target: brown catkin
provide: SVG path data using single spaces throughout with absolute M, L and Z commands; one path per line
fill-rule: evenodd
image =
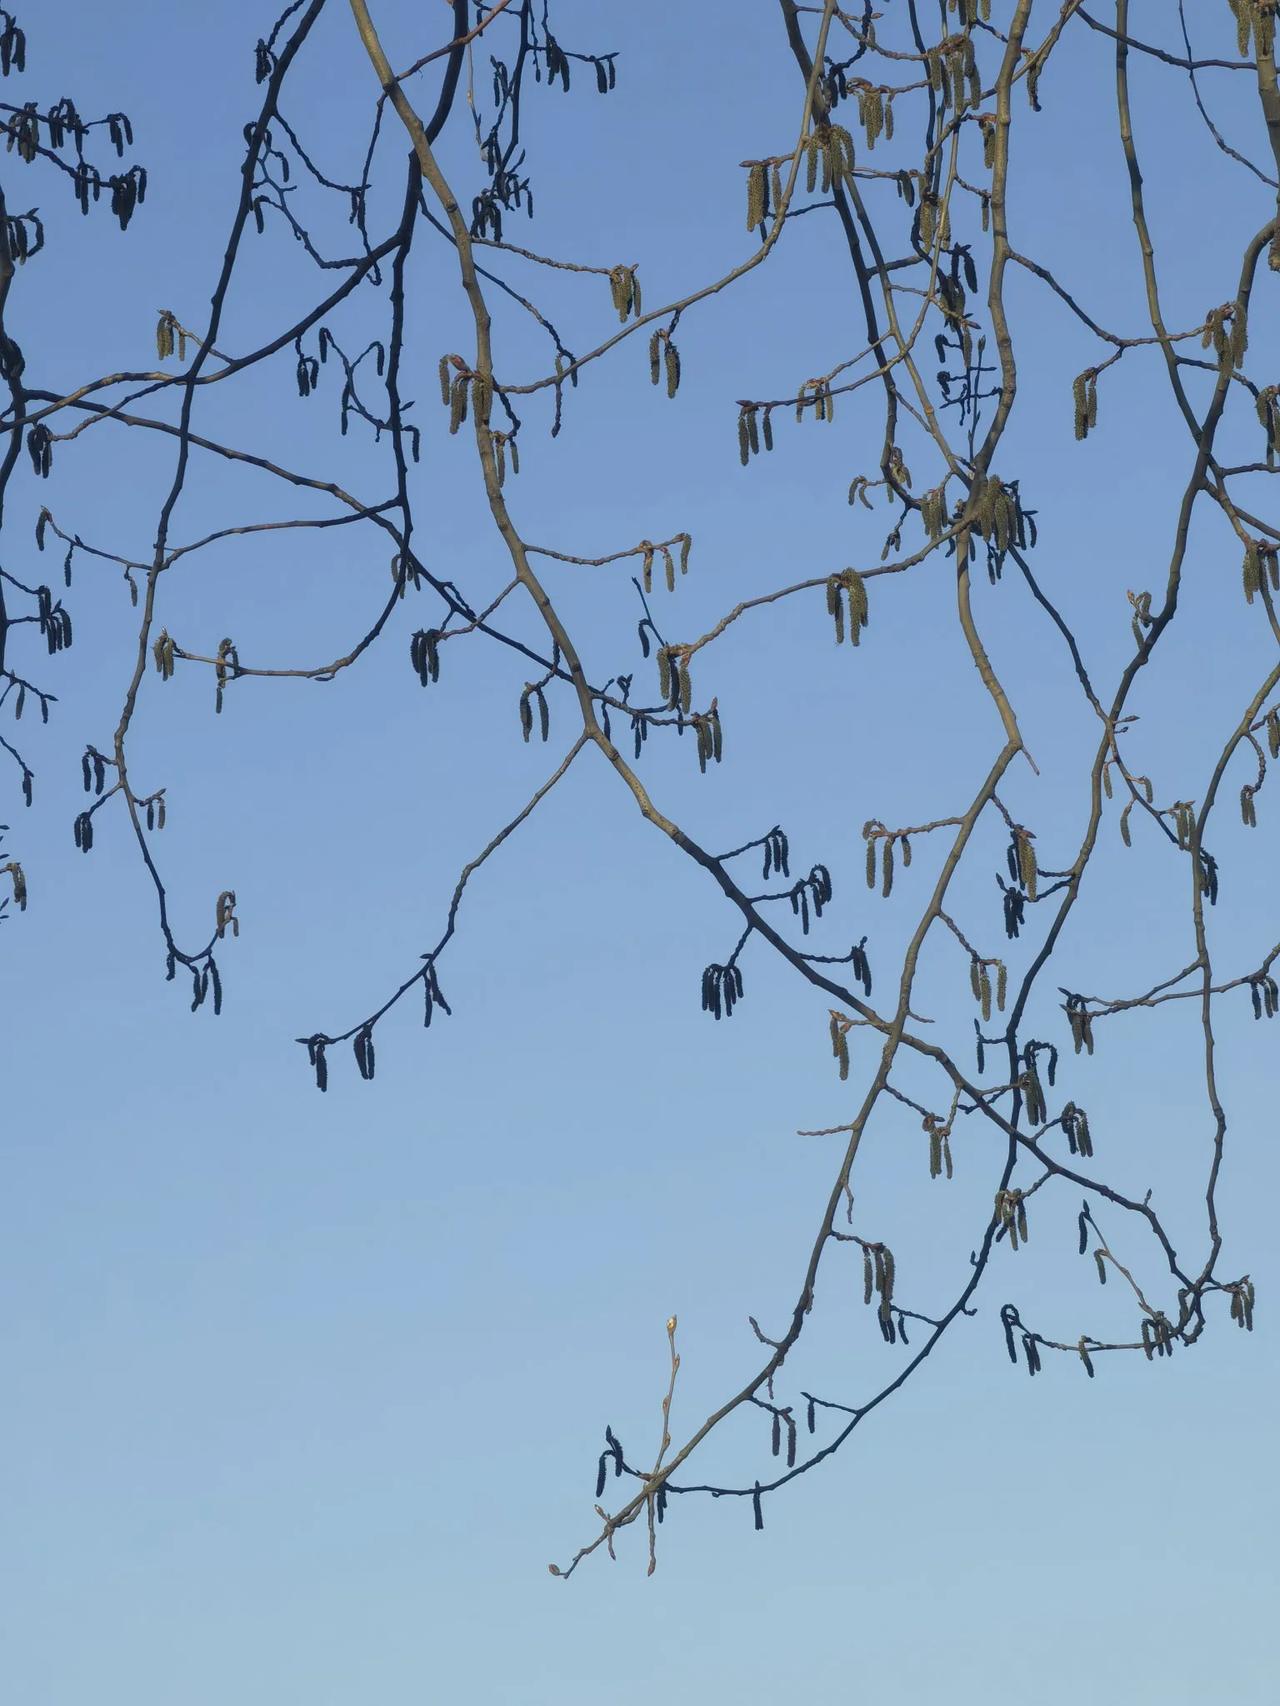
M 755 162 L 749 167 L 747 189 L 747 229 L 752 232 L 764 222 L 767 193 L 767 182 L 766 169 L 763 163 Z
M 843 610 L 841 576 L 833 575 L 827 579 L 827 608 L 834 621 L 836 644 L 842 643 L 844 636 L 844 614 Z
M 1237 35 L 1237 49 L 1241 57 L 1247 56 L 1250 42 L 1250 25 L 1246 9 L 1249 0 L 1226 0 L 1236 21 Z
M 1246 601 L 1251 605 L 1261 589 L 1261 561 L 1257 542 L 1250 539 L 1246 546 L 1243 564 L 1243 585 Z
M 1280 448 L 1280 415 L 1277 411 L 1277 399 L 1280 392 L 1280 387 L 1273 385 L 1265 388 L 1259 393 L 1256 406 L 1258 419 L 1266 434 L 1267 451 L 1269 456 Z
M 664 359 L 667 395 L 669 399 L 674 399 L 679 387 L 681 375 L 681 363 L 678 349 L 669 337 L 665 343 Z
M 451 390 L 450 434 L 456 434 L 466 419 L 468 398 L 469 374 L 459 374 L 454 378 Z
M 833 1052 L 837 1060 L 840 1081 L 847 1081 L 850 1069 L 850 1058 L 846 1028 L 833 1017 L 832 1024 L 832 1032 Z
M 1230 352 L 1233 368 L 1238 369 L 1243 365 L 1243 361 L 1248 345 L 1247 320 L 1246 308 L 1242 301 L 1236 301 L 1232 318 L 1230 342 Z
M 1019 831 L 1017 835 L 1019 871 L 1023 885 L 1032 901 L 1036 900 L 1037 864 L 1033 840 L 1026 831 Z
M 861 630 L 869 625 L 869 608 L 868 597 L 864 580 L 855 570 L 847 567 L 842 578 L 848 596 L 850 641 L 855 646 L 859 646 Z
M 633 274 L 627 266 L 615 266 L 609 273 L 612 301 L 621 321 L 625 322 L 633 300 Z

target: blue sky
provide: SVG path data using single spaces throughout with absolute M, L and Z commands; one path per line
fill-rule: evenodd
M 456 1016 L 423 1033 L 415 1011 L 386 1022 L 372 1086 L 344 1058 L 320 1098 L 293 1037 L 348 1025 L 379 1002 L 438 934 L 457 871 L 551 771 L 571 736 L 572 706 L 553 697 L 550 747 L 519 741 L 517 664 L 449 646 L 438 685 L 423 693 L 406 656 L 426 603 L 400 611 L 381 648 L 333 684 L 239 682 L 218 719 L 204 676 L 146 677 L 134 749 L 135 773 L 169 793 L 159 848 L 184 939 L 208 933 L 218 891 L 236 889 L 244 930 L 223 956 L 225 1013 L 195 1015 L 168 984 L 145 876 L 109 808 L 87 859 L 71 845 L 83 744 L 106 745 L 119 709 L 134 613 L 113 569 L 83 564 L 68 597 L 78 628 L 71 656 L 31 666 L 60 697 L 48 730 L 22 731 L 38 771 L 36 809 L 0 809 L 32 884 L 30 910 L 2 926 L 6 1096 L 0 1299 L 6 1325 L 1 1623 L 12 1696 L 34 1706 L 616 1702 L 775 1699 L 783 1688 L 978 1703 L 1011 1673 L 1036 1701 L 1269 1701 L 1275 1668 L 1274 1286 L 1274 1041 L 1240 999 L 1221 1027 L 1233 1130 L 1222 1191 L 1227 1271 L 1254 1274 L 1260 1322 L 1251 1340 L 1222 1320 L 1167 1365 L 1112 1357 L 1092 1383 L 1064 1358 L 1033 1382 L 1008 1366 L 996 1310 L 1006 1299 L 1061 1337 L 1134 1326 L 1074 1256 L 1075 1197 L 1038 1197 L 1030 1247 L 996 1257 L 981 1307 L 829 1466 L 771 1502 L 758 1537 L 746 1503 L 676 1505 L 652 1581 L 638 1531 L 563 1586 L 545 1571 L 591 1535 L 595 1457 L 606 1422 L 642 1457 L 658 1434 L 668 1314 L 680 1315 L 679 1436 L 758 1366 L 746 1315 L 777 1323 L 790 1306 L 837 1157 L 796 1130 L 847 1120 L 868 1049 L 846 1088 L 831 1070 L 824 1002 L 749 949 L 744 1004 L 719 1027 L 698 1011 L 699 973 L 737 940 L 735 916 L 651 829 L 591 754 L 475 882 L 440 975 Z M 681 324 L 684 379 L 675 404 L 650 389 L 642 339 L 587 375 L 554 445 L 532 407 L 512 509 L 533 541 L 591 556 L 687 528 L 695 538 L 688 581 L 654 599 L 672 638 L 696 635 L 743 595 L 878 557 L 885 520 L 845 506 L 850 476 L 874 469 L 879 423 L 847 405 L 832 428 L 783 426 L 768 464 L 738 467 L 733 399 L 783 393 L 852 352 L 848 272 L 821 214 L 798 220 L 769 264 Z M 833 646 L 820 592 L 743 621 L 697 671 L 725 715 L 726 763 L 701 779 L 688 742 L 648 747 L 643 775 L 706 844 L 728 848 L 783 822 L 798 866 L 831 865 L 830 952 L 866 932 L 885 979 L 918 913 L 932 850 L 887 906 L 862 885 L 860 825 L 941 816 L 966 804 L 1000 738 L 955 628 L 942 564 L 873 587 L 872 626 L 857 654 Z M 151 362 L 157 309 L 198 326 L 230 220 L 264 8 L 50 3 L 26 15 L 30 92 L 130 112 L 152 183 L 127 236 L 40 181 L 50 247 L 16 282 L 8 320 L 48 386 Z M 512 238 L 593 264 L 640 261 L 649 306 L 727 270 L 747 253 L 741 159 L 791 145 L 798 89 L 773 6 L 698 7 L 661 35 L 633 7 L 560 4 L 562 40 L 620 54 L 617 93 L 531 91 L 526 118 L 539 218 Z M 1001 460 L 1041 513 L 1037 564 L 1109 684 L 1130 654 L 1127 589 L 1159 585 L 1189 451 L 1149 352 L 1102 379 L 1099 433 L 1074 445 L 1069 383 L 1098 349 L 1031 279 L 1009 290 L 1025 385 Z M 1011 200 L 1011 234 L 1122 333 L 1143 329 L 1104 41 L 1081 31 L 1046 77 Z M 167 579 L 162 621 L 194 651 L 233 635 L 246 661 L 313 661 L 343 650 L 390 584 L 383 538 L 344 529 L 215 547 Z M 1101 1169 L 1155 1202 L 1198 1256 L 1206 1124 L 1190 1014 L 1114 1020 L 1069 1084 L 1093 1115 Z M 1143 685 L 1135 740 L 1164 797 L 1194 792 L 1269 658 L 1230 537 L 1204 523 L 1193 540 L 1186 615 Z M 1263 187 L 1225 169 L 1177 76 L 1135 65 L 1135 97 L 1173 325 L 1230 296 L 1244 240 L 1269 216 Z M 927 1311 L 952 1295 L 986 1217 L 998 1155 L 980 1131 L 958 1134 L 956 1180 L 931 1185 L 918 1120 L 878 1114 L 857 1183 L 859 1210 L 896 1250 L 904 1300 Z M 477 599 L 506 580 L 467 442 L 442 430 L 434 363 L 468 337 L 450 251 L 422 240 L 410 279 L 410 381 L 427 437 L 415 483 L 420 549 Z M 1011 778 L 1008 804 L 1069 858 L 1086 815 L 1080 761 L 1093 738 L 1053 643 L 1012 581 L 974 596 L 1042 773 Z M 1177 862 L 1121 846 L 1113 823 L 1062 954 L 1062 982 L 1118 996 L 1190 960 Z M 30 531 L 40 503 L 95 544 L 145 556 L 172 448 L 97 429 L 58 451 L 47 487 L 19 475 L 6 518 L 6 567 L 39 573 Z M 384 448 L 337 432 L 334 382 L 303 404 L 286 364 L 268 382 L 210 388 L 196 423 L 366 493 L 389 491 Z M 331 172 L 353 169 L 372 86 L 345 8 L 332 0 L 285 110 Z M 897 1366 L 858 1301 L 860 1275 L 833 1262 L 793 1380 L 856 1402 Z M 1266 794 L 1255 834 L 1223 830 L 1224 901 L 1213 921 L 1221 964 L 1242 971 L 1276 938 Z M 250 246 L 220 347 L 248 349 L 307 305 L 315 279 L 278 229 Z M 547 579 L 600 675 L 642 665 L 626 574 L 559 567 Z M 254 477 L 201 472 L 179 510 L 174 537 L 307 510 Z M 578 348 L 609 333 L 605 281 L 541 277 L 510 261 Z M 925 959 L 932 1013 L 964 1034 L 971 1012 L 964 959 L 940 940 Z M 376 13 L 399 63 L 445 36 L 447 13 L 388 0 Z M 999 952 L 997 832 L 956 904 Z M 759 1473 L 768 1424 L 742 1421 L 703 1460 L 717 1480 Z M 547 358 L 514 311 L 495 312 L 500 368 L 532 378 Z M 1210 85 L 1229 140 L 1259 154 L 1262 127 L 1235 85 Z M 1277 351 L 1268 274 L 1250 328 L 1259 373 Z M 386 149 L 374 227 L 397 205 L 403 145 Z M 1198 18 L 1204 52 L 1233 52 L 1227 7 Z M 478 181 L 464 127 L 442 151 L 460 185 Z M 1099 1214 L 1129 1257 L 1158 1276 L 1136 1234 Z M 37 195 L 5 156 L 10 205 Z M 1031 1034 L 1062 1023 L 1046 992 Z

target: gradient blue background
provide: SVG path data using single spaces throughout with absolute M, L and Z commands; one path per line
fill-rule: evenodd
M 455 644 L 426 694 L 408 668 L 408 633 L 436 616 L 428 594 L 398 614 L 383 645 L 333 685 L 237 683 L 219 720 L 204 673 L 145 680 L 133 754 L 137 786 L 167 786 L 171 823 L 157 842 L 184 940 L 204 939 L 220 888 L 237 890 L 244 933 L 222 954 L 227 1010 L 193 1017 L 164 976 L 151 891 L 110 807 L 88 859 L 71 846 L 83 744 L 108 745 L 127 671 L 133 615 L 115 570 L 81 560 L 71 594 L 76 650 L 28 669 L 61 696 L 49 728 L 18 730 L 38 773 L 36 810 L 3 805 L 33 899 L 3 930 L 5 1122 L 0 1238 L 3 1675 L 22 1706 L 340 1706 L 455 1700 L 525 1706 L 805 1697 L 976 1703 L 1010 1687 L 1041 1704 L 1275 1699 L 1275 1042 L 1240 996 L 1223 1007 L 1221 1055 L 1232 1130 L 1221 1190 L 1226 1275 L 1252 1271 L 1260 1296 L 1252 1340 L 1220 1318 L 1193 1355 L 1107 1359 L 1094 1383 L 1060 1357 L 1034 1382 L 1009 1367 L 995 1310 L 1010 1298 L 1047 1334 L 1134 1333 L 1134 1312 L 1074 1254 L 1074 1194 L 1038 1196 L 1028 1250 L 996 1257 L 981 1307 L 829 1466 L 771 1501 L 756 1537 L 748 1503 L 675 1505 L 651 1582 L 638 1530 L 564 1586 L 545 1570 L 594 1533 L 592 1476 L 606 1421 L 640 1459 L 657 1444 L 668 1313 L 680 1314 L 679 1438 L 759 1365 L 745 1315 L 783 1323 L 836 1161 L 830 1142 L 793 1133 L 848 1118 L 871 1055 L 855 1046 L 855 1083 L 835 1082 L 821 1000 L 749 949 L 746 1000 L 727 1026 L 698 1012 L 698 974 L 737 939 L 735 918 L 590 755 L 475 882 L 440 976 L 457 1015 L 423 1035 L 415 1005 L 382 1026 L 375 1084 L 336 1057 L 328 1097 L 315 1094 L 295 1036 L 362 1017 L 436 939 L 457 871 L 552 769 L 571 734 L 572 706 L 553 697 L 550 748 L 519 742 L 519 663 Z M 850 476 L 875 470 L 875 414 L 845 403 L 834 427 L 782 425 L 771 462 L 738 468 L 733 399 L 786 392 L 859 348 L 848 266 L 825 214 L 797 220 L 770 264 L 681 324 L 685 379 L 675 405 L 650 389 L 642 339 L 587 374 L 554 446 L 532 405 L 512 512 L 533 541 L 592 555 L 688 527 L 695 541 L 689 580 L 654 600 L 669 638 L 690 638 L 749 593 L 878 557 L 886 519 L 845 507 Z M 910 577 L 873 584 L 872 626 L 858 654 L 834 648 L 819 593 L 745 620 L 697 663 L 697 692 L 720 695 L 727 758 L 702 780 L 689 742 L 650 743 L 642 767 L 661 805 L 720 848 L 785 824 L 798 868 L 825 859 L 838 883 L 823 950 L 868 932 L 882 992 L 941 851 L 924 843 L 888 906 L 862 887 L 860 827 L 963 810 L 1000 738 L 956 629 L 945 564 Z M 26 12 L 30 71 L 2 94 L 130 112 L 151 191 L 127 236 L 6 156 L 6 194 L 47 213 L 50 247 L 15 283 L 8 317 L 36 385 L 151 364 L 157 309 L 199 327 L 233 207 L 264 6 L 50 3 Z M 556 30 L 567 46 L 620 52 L 617 94 L 530 88 L 525 114 L 539 218 L 510 237 L 593 265 L 639 260 L 650 307 L 721 273 L 747 254 L 741 158 L 791 147 L 801 91 L 772 5 L 718 4 L 663 12 L 560 1 Z M 1009 286 L 1025 386 L 1000 462 L 1041 513 L 1039 567 L 1108 687 L 1131 649 L 1125 589 L 1160 586 L 1190 449 L 1149 351 L 1103 377 L 1099 433 L 1073 444 L 1069 381 L 1099 349 L 1031 279 Z M 1113 327 L 1144 329 L 1103 39 L 1072 29 L 1033 116 L 1019 99 L 1011 232 Z M 233 635 L 246 662 L 315 662 L 344 651 L 389 584 L 383 538 L 346 528 L 216 546 L 165 579 L 160 620 L 196 651 Z M 1139 1196 L 1151 1186 L 1189 1263 L 1201 1262 L 1207 1125 L 1193 1014 L 1170 1008 L 1100 1025 L 1098 1054 L 1059 1082 L 1093 1113 L 1099 1169 Z M 1193 797 L 1271 657 L 1223 527 L 1197 522 L 1181 621 L 1140 688 L 1134 759 L 1165 799 Z M 1174 326 L 1233 295 L 1240 248 L 1275 206 L 1213 148 L 1176 73 L 1136 63 L 1134 94 Z M 1001 1154 L 983 1130 L 957 1132 L 955 1182 L 931 1184 L 917 1120 L 886 1107 L 868 1132 L 856 1182 L 860 1226 L 894 1245 L 904 1303 L 931 1312 L 956 1293 L 987 1213 Z M 420 550 L 477 600 L 509 573 L 482 507 L 471 446 L 444 434 L 433 371 L 440 352 L 470 347 L 452 253 L 424 231 L 410 272 L 411 380 L 427 439 L 415 486 Z M 1010 578 L 976 602 L 1043 774 L 1013 773 L 1006 802 L 1066 864 L 1086 821 L 1081 761 L 1097 738 L 1048 629 Z M 1183 865 L 1143 830 L 1127 855 L 1111 822 L 1054 980 L 1104 995 L 1134 993 L 1191 959 Z M 94 544 L 145 557 L 173 445 L 98 427 L 57 451 L 47 488 L 19 474 L 6 518 L 6 567 L 41 575 L 29 530 L 41 501 Z M 197 425 L 379 498 L 390 491 L 384 449 L 336 431 L 336 379 L 300 403 L 290 365 L 201 397 Z M 332 0 L 284 107 L 329 173 L 354 172 L 373 86 L 345 7 Z M 1214 949 L 1235 976 L 1275 940 L 1273 803 L 1264 789 L 1252 838 L 1231 823 L 1244 765 L 1225 791 Z M 896 1367 L 836 1250 L 788 1388 L 865 1399 Z M 250 349 L 311 301 L 316 281 L 280 227 L 248 245 L 219 347 Z M 547 576 L 597 676 L 641 665 L 626 571 L 555 568 Z M 174 526 L 182 540 L 229 522 L 326 512 L 262 480 L 200 464 Z M 605 285 L 502 262 L 583 349 L 614 324 Z M 931 937 L 922 1000 L 964 1055 L 971 1011 L 964 956 Z M 955 907 L 988 952 L 1001 952 L 995 825 Z M 398 64 L 447 36 L 447 11 L 387 0 L 375 12 Z M 714 1479 L 759 1474 L 768 1427 L 747 1417 L 702 1459 Z M 501 373 L 533 378 L 548 356 L 517 311 L 495 303 Z M 1264 144 L 1248 85 L 1210 74 L 1217 112 L 1237 147 Z M 1262 381 L 1276 373 L 1275 278 L 1262 275 L 1250 335 Z M 376 231 L 398 206 L 404 145 L 392 136 L 377 174 Z M 1098 1218 L 1162 1298 L 1154 1252 L 1118 1215 Z M 443 155 L 460 188 L 480 181 L 461 111 Z M 1233 53 L 1227 6 L 1195 20 L 1204 52 Z M 357 349 L 378 328 L 369 298 L 333 325 Z M 1029 1028 L 1066 1040 L 1048 987 Z M 340 218 L 317 216 L 330 253 L 350 252 Z M 922 446 L 904 442 L 919 487 L 937 477 Z M 1160 30 L 1168 8 L 1139 4 L 1134 27 Z

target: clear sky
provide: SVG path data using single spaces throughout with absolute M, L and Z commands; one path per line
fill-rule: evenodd
M 1275 1040 L 1240 997 L 1221 1026 L 1232 1135 L 1221 1194 L 1228 1273 L 1252 1272 L 1260 1298 L 1252 1339 L 1218 1316 L 1198 1348 L 1159 1365 L 1113 1356 L 1092 1383 L 1064 1357 L 1033 1382 L 1007 1363 L 997 1308 L 1009 1299 L 1054 1337 L 1135 1327 L 1074 1254 L 1074 1195 L 1041 1196 L 1028 1249 L 996 1256 L 980 1308 L 832 1463 L 771 1501 L 759 1536 L 747 1501 L 676 1503 L 651 1581 L 638 1528 L 563 1585 L 546 1572 L 594 1534 L 594 1466 L 606 1422 L 641 1459 L 657 1442 L 668 1314 L 680 1315 L 679 1437 L 759 1366 L 746 1315 L 782 1324 L 837 1162 L 829 1140 L 794 1133 L 848 1119 L 870 1051 L 837 1083 L 821 998 L 749 951 L 743 1005 L 718 1027 L 698 1010 L 701 967 L 732 950 L 737 919 L 589 755 L 475 883 L 440 975 L 455 1014 L 423 1033 L 415 1010 L 387 1020 L 373 1085 L 336 1057 L 328 1096 L 315 1093 L 296 1035 L 344 1028 L 378 1003 L 438 935 L 458 869 L 551 771 L 571 736 L 572 706 L 553 695 L 550 746 L 519 740 L 520 665 L 454 645 L 426 693 L 408 665 L 408 638 L 439 606 L 409 604 L 365 663 L 331 684 L 239 682 L 217 719 L 205 674 L 145 679 L 133 755 L 141 783 L 168 788 L 169 824 L 158 844 L 183 939 L 207 935 L 219 890 L 236 889 L 244 930 L 222 957 L 226 1010 L 195 1015 L 164 975 L 152 895 L 118 816 L 104 810 L 90 857 L 71 845 L 84 743 L 108 744 L 127 674 L 133 613 L 116 570 L 82 562 L 67 600 L 78 626 L 71 656 L 29 665 L 60 696 L 47 729 L 20 727 L 39 777 L 29 814 L 6 777 L 0 813 L 32 885 L 29 911 L 0 927 L 3 1072 L 0 1677 L 22 1706 L 377 1706 L 875 1698 L 972 1706 L 1009 1687 L 1041 1705 L 1273 1701 L 1276 1655 Z M 671 636 L 693 636 L 749 593 L 878 558 L 885 520 L 845 506 L 849 478 L 875 469 L 879 424 L 847 407 L 832 428 L 782 426 L 771 462 L 738 467 L 734 398 L 782 394 L 858 349 L 847 267 L 821 213 L 796 221 L 770 264 L 681 323 L 684 382 L 673 405 L 649 387 L 643 339 L 586 375 L 554 445 L 533 407 L 511 506 L 528 538 L 586 556 L 689 529 L 690 577 L 656 602 Z M 858 654 L 834 647 L 820 592 L 743 623 L 699 671 L 725 715 L 726 762 L 700 779 L 689 741 L 648 746 L 644 776 L 707 846 L 731 847 L 784 823 L 799 867 L 826 861 L 837 889 L 819 946 L 838 954 L 864 932 L 887 979 L 933 856 L 887 906 L 863 886 L 861 823 L 938 817 L 966 805 L 999 742 L 935 563 L 924 577 L 874 585 L 872 625 Z M 49 247 L 16 281 L 7 316 L 39 386 L 152 363 L 158 309 L 199 327 L 232 214 L 265 5 L 47 0 L 26 10 L 29 73 L 0 94 L 130 113 L 151 187 L 126 236 L 5 155 L 5 196 L 48 215 Z M 648 306 L 724 272 L 748 253 L 741 159 L 790 147 L 800 104 L 776 6 L 755 0 L 665 10 L 559 0 L 557 33 L 570 47 L 619 53 L 617 92 L 529 90 L 525 121 L 539 217 L 510 237 L 593 265 L 640 261 Z M 1130 653 L 1126 589 L 1159 586 L 1190 451 L 1149 351 L 1103 379 L 1098 434 L 1073 444 L 1070 382 L 1099 349 L 1032 280 L 1010 287 L 1025 386 L 1001 461 L 1040 513 L 1039 567 L 1109 685 Z M 1104 39 L 1079 30 L 1044 79 L 1042 115 L 1020 103 L 1011 235 L 1125 334 L 1144 329 Z M 343 529 L 218 546 L 165 579 L 163 622 L 194 651 L 232 635 L 246 661 L 311 662 L 345 650 L 390 584 L 383 536 Z M 1093 1111 L 1101 1171 L 1156 1201 L 1199 1266 L 1207 1127 L 1190 1014 L 1114 1020 L 1066 1090 Z M 1205 525 L 1192 543 L 1187 621 L 1144 686 L 1134 740 L 1165 798 L 1193 795 L 1268 659 L 1231 539 Z M 1190 325 L 1233 293 L 1240 248 L 1268 215 L 1266 188 L 1224 165 L 1177 74 L 1137 64 L 1134 92 L 1173 324 Z M 468 338 L 451 250 L 420 242 L 409 279 L 410 377 L 426 439 L 415 481 L 420 551 L 477 600 L 507 578 L 468 442 L 443 431 L 434 363 Z M 955 1181 L 931 1183 L 917 1119 L 885 1110 L 866 1141 L 858 1209 L 898 1253 L 903 1301 L 929 1312 L 953 1297 L 988 1214 L 998 1155 L 981 1131 L 958 1133 Z M 1051 636 L 1016 584 L 975 591 L 1042 771 L 1010 781 L 1011 805 L 1068 859 L 1087 813 L 1079 760 L 1093 738 Z M 30 542 L 39 504 L 96 545 L 145 557 L 173 447 L 97 429 L 57 451 L 49 484 L 18 475 L 5 519 L 5 566 L 30 578 L 57 570 Z M 1178 869 L 1149 842 L 1126 855 L 1113 823 L 1063 954 L 1062 982 L 1110 995 L 1137 992 L 1191 959 Z M 389 493 L 385 446 L 339 432 L 333 370 L 303 403 L 287 359 L 265 383 L 209 388 L 196 424 L 364 493 Z M 373 84 L 344 4 L 331 0 L 285 111 L 332 175 L 357 171 Z M 898 1366 L 861 1306 L 854 1264 L 833 1264 L 795 1381 L 857 1403 Z M 1220 963 L 1242 972 L 1275 940 L 1274 809 L 1263 793 L 1258 832 L 1224 834 Z M 251 243 L 219 347 L 250 349 L 315 298 L 314 275 L 279 227 Z M 626 572 L 557 568 L 548 578 L 600 676 L 642 664 Z M 174 534 L 315 511 L 253 476 L 197 472 Z M 609 333 L 606 285 L 508 263 L 579 348 Z M 447 37 L 446 8 L 383 0 L 373 9 L 400 64 Z M 926 963 L 932 1015 L 963 1035 L 971 1013 L 965 963 L 940 945 Z M 768 1426 L 757 1417 L 707 1450 L 705 1473 L 728 1480 L 761 1472 Z M 495 309 L 500 368 L 533 378 L 548 357 L 516 309 Z M 1237 84 L 1207 83 L 1229 141 L 1260 154 L 1261 123 Z M 999 901 L 985 869 L 957 902 L 998 953 Z M 1275 277 L 1264 273 L 1251 334 L 1260 372 L 1275 347 Z M 393 218 L 404 150 L 396 136 L 376 180 L 375 232 Z M 1225 3 L 1196 16 L 1203 51 L 1231 57 L 1235 29 Z M 460 186 L 480 181 L 464 124 L 442 151 Z M 1134 1230 L 1099 1215 L 1154 1286 L 1159 1270 Z M 372 308 L 334 324 L 358 348 Z M 1031 1034 L 1063 1027 L 1048 990 Z M 1168 8 L 1143 0 L 1134 27 L 1157 29 Z

